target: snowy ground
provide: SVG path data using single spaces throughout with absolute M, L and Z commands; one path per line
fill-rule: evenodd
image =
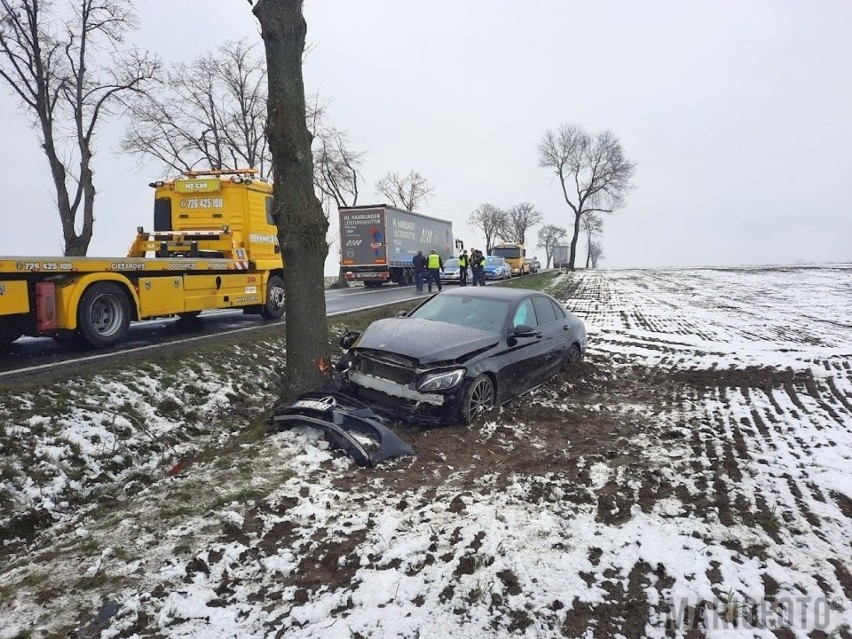
M 239 356 L 208 356 L 191 364 L 151 365 L 101 374 L 95 395 L 89 379 L 0 397 L 0 636 L 155 637 L 617 637 L 849 637 L 852 618 L 852 268 L 830 268 L 596 272 L 557 278 L 551 290 L 585 321 L 591 337 L 587 361 L 473 429 L 399 430 L 418 454 L 378 469 L 362 470 L 311 433 L 263 435 L 255 420 L 275 389 L 252 365 L 280 364 L 280 343 L 241 344 Z

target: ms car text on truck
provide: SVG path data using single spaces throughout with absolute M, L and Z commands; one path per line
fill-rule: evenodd
M 84 342 L 95 347 L 106 347 L 122 339 L 131 321 L 167 316 L 194 316 L 206 309 L 238 308 L 270 318 L 282 317 L 284 306 L 283 263 L 275 225 L 271 217 L 272 191 L 270 184 L 254 179 L 254 170 L 186 172 L 179 179 L 155 182 L 154 231 L 138 228 L 127 257 L 107 258 L 69 257 L 0 257 L 0 348 L 23 336 L 50 336 L 63 343 Z

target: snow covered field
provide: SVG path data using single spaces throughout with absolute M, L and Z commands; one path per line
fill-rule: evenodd
M 481 427 L 399 431 L 418 455 L 372 470 L 360 469 L 311 432 L 264 434 L 254 421 L 276 390 L 261 372 L 280 364 L 280 345 L 273 340 L 240 346 L 239 357 L 218 355 L 188 363 L 119 370 L 90 379 L 0 396 L 0 639 L 22 636 L 136 637 L 666 637 L 852 637 L 852 267 L 763 269 L 612 271 L 559 276 L 550 291 L 586 321 L 591 340 L 586 362 L 501 411 Z

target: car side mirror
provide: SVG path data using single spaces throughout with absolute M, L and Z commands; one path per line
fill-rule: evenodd
M 347 330 L 339 340 L 339 345 L 345 350 L 349 350 L 352 346 L 358 339 L 361 335 L 361 332 L 355 331 Z
M 534 328 L 528 325 L 522 324 L 515 326 L 511 334 L 518 338 L 527 337 L 533 337 L 536 333 Z
M 396 313 L 396 317 L 407 317 L 408 315 L 408 311 L 400 311 Z

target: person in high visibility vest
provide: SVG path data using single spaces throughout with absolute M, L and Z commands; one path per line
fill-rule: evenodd
M 437 285 L 438 291 L 442 290 L 440 275 L 443 271 L 443 263 L 436 250 L 432 249 L 427 259 L 427 274 L 428 290 L 432 293 L 432 285 L 433 281 Z
M 467 272 L 469 265 L 469 259 L 467 254 L 467 250 L 463 250 L 462 254 L 459 257 L 459 266 L 460 286 L 466 286 L 467 282 Z

